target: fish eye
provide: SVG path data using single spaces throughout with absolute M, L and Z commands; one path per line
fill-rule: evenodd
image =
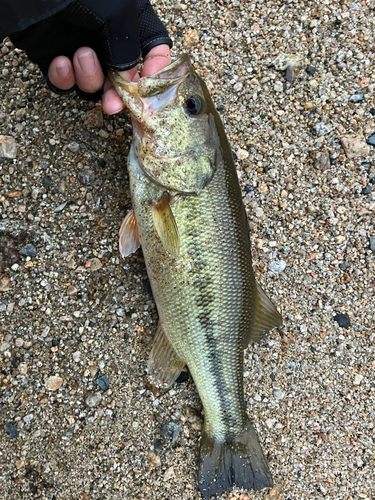
M 204 103 L 201 97 L 197 95 L 192 95 L 186 100 L 185 105 L 187 110 L 189 114 L 197 116 L 197 115 L 201 114 L 204 110 Z

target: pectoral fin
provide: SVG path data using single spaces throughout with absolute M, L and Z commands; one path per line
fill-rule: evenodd
M 248 344 L 250 342 L 254 342 L 258 341 L 262 338 L 263 334 L 272 329 L 281 325 L 282 321 L 281 316 L 258 283 L 256 283 L 256 301 L 253 324 L 251 329 L 248 334 L 244 339 L 244 349 Z
M 140 246 L 139 236 L 137 222 L 134 213 L 133 208 L 126 216 L 122 223 L 119 233 L 119 250 L 122 257 L 126 257 L 137 250 Z
M 158 202 L 151 204 L 154 226 L 159 237 L 166 251 L 170 253 L 173 257 L 177 258 L 179 254 L 179 249 L 180 243 L 177 225 L 172 211 L 170 205 L 170 196 L 166 191 L 160 198 Z
M 186 363 L 179 358 L 159 324 L 153 346 L 149 358 L 147 370 L 149 379 L 152 384 L 159 387 L 169 387 L 178 377 Z

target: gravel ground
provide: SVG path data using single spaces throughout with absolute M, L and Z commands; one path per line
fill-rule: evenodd
M 278 486 L 271 491 L 242 493 L 235 490 L 222 498 L 247 500 L 348 499 L 375 499 L 374 354 L 375 295 L 375 161 L 374 136 L 375 128 L 374 1 L 207 1 L 187 3 L 157 2 L 158 11 L 175 40 L 174 54 L 188 51 L 213 94 L 233 148 L 252 234 L 254 265 L 258 280 L 281 310 L 285 325 L 245 351 L 244 382 L 248 407 Z M 0 499 L 176 499 L 197 500 L 197 460 L 202 419 L 200 401 L 191 378 L 185 376 L 167 392 L 158 391 L 147 383 L 145 368 L 158 320 L 141 251 L 122 262 L 117 251 L 118 226 L 130 206 L 129 189 L 125 166 L 132 130 L 127 116 L 104 117 L 100 107 L 72 97 L 52 96 L 36 66 L 6 40 L 0 47 L 1 75 L 0 135 L 0 165 Z M 272 62 L 283 52 L 286 63 Z

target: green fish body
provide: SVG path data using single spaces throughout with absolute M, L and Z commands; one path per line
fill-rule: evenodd
M 134 135 L 128 163 L 133 210 L 125 219 L 120 232 L 120 252 L 126 256 L 141 245 L 159 316 L 159 326 L 148 364 L 149 377 L 153 383 L 166 387 L 173 383 L 186 363 L 194 380 L 203 404 L 205 420 L 201 443 L 198 479 L 198 487 L 204 499 L 219 495 L 233 486 L 255 490 L 273 486 L 272 477 L 255 432 L 246 413 L 243 388 L 243 351 L 249 342 L 259 340 L 264 332 L 281 324 L 281 317 L 254 279 L 248 224 L 231 150 L 222 124 L 205 84 L 195 71 L 186 55 L 151 77 L 142 77 L 138 84 L 126 82 L 113 72 L 110 77 L 132 116 Z

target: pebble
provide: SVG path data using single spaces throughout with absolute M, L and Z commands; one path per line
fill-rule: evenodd
M 81 352 L 79 351 L 75 351 L 77 352 L 74 352 L 72 356 L 74 361 L 75 362 L 79 362 L 81 357 Z
M 5 292 L 9 290 L 10 288 L 10 278 L 8 275 L 4 274 L 0 274 L 0 292 Z
M 63 380 L 61 377 L 57 376 L 51 376 L 45 380 L 45 385 L 46 389 L 50 391 L 54 391 L 58 390 L 61 386 L 63 382 Z
M 373 109 L 370 109 L 370 114 L 373 116 L 375 116 L 375 108 L 371 108 Z
M 274 397 L 278 400 L 284 399 L 285 397 L 285 392 L 282 391 L 278 389 L 277 389 L 275 390 L 274 391 Z
M 240 161 L 245 160 L 249 157 L 249 152 L 243 149 L 239 148 L 238 148 L 236 152 L 237 159 Z
M 85 403 L 88 407 L 94 407 L 98 406 L 102 399 L 102 397 L 101 393 L 97 392 L 88 392 L 86 396 Z
M 260 207 L 256 207 L 254 213 L 255 211 L 255 214 L 257 218 L 261 218 L 264 214 L 264 212 L 262 208 Z
M 168 422 L 161 427 L 160 434 L 161 438 L 173 445 L 177 440 L 181 430 L 180 426 L 173 422 Z
M 197 31 L 195 30 L 191 30 L 184 35 L 184 40 L 186 48 L 191 48 L 198 44 L 199 42 L 199 36 Z
M 109 135 L 109 134 L 106 130 L 102 129 L 100 131 L 99 129 L 98 135 L 102 138 L 104 139 L 108 139 Z
M 353 137 L 352 136 L 342 137 L 341 142 L 342 145 L 347 157 L 350 159 L 368 155 L 370 148 L 366 143 L 365 139 L 362 135 L 358 135 Z
M 369 172 L 371 168 L 371 165 L 373 165 L 369 162 L 362 162 L 361 164 L 363 168 L 364 168 L 366 172 Z
M 76 153 L 79 151 L 80 147 L 80 146 L 77 142 L 73 141 L 67 145 L 67 147 L 71 152 Z
M 368 184 L 361 190 L 361 194 L 364 195 L 366 195 L 371 194 L 372 190 L 372 187 Z
M 26 362 L 22 363 L 21 362 L 18 366 L 19 373 L 22 375 L 26 375 L 28 370 L 28 366 Z
M 18 430 L 13 424 L 8 422 L 6 425 L 6 431 L 9 435 L 10 437 L 14 439 L 18 437 Z
M 375 253 L 375 234 L 374 236 L 370 236 L 369 239 L 369 247 L 371 251 Z
M 16 158 L 17 154 L 17 145 L 15 140 L 12 136 L 8 136 L 0 135 L 0 157 L 13 159 Z
M 305 71 L 312 76 L 314 75 L 316 71 L 316 67 L 312 66 L 307 66 Z
M 346 314 L 336 314 L 333 318 L 338 324 L 338 326 L 343 328 L 347 329 L 349 328 L 351 323 L 350 320 L 349 316 Z
M 107 375 L 104 375 L 94 380 L 94 384 L 101 388 L 103 391 L 107 391 L 109 388 L 110 383 L 108 378 Z
M 286 266 L 286 262 L 283 260 L 276 260 L 278 261 L 274 261 L 270 262 L 269 267 L 270 272 L 277 274 L 279 274 L 283 272 Z
M 34 419 L 34 415 L 33 414 L 29 414 L 23 417 L 23 421 L 27 424 L 28 424 Z
M 85 121 L 84 123 L 86 127 L 91 128 L 99 128 L 103 127 L 103 113 L 101 107 L 96 106 L 96 107 L 92 109 L 87 112 Z
M 356 374 L 353 382 L 353 385 L 358 386 L 360 385 L 364 378 L 363 375 L 359 374 Z
M 318 122 L 313 126 L 313 130 L 318 137 L 321 137 L 326 135 L 331 132 L 331 128 L 324 123 L 322 122 Z
M 34 257 L 37 255 L 37 251 L 34 245 L 30 244 L 27 244 L 20 249 L 19 254 L 23 256 Z
M 156 450 L 154 451 L 150 451 L 148 455 L 148 458 L 150 463 L 153 467 L 157 467 L 161 465 L 161 460 L 156 451 Z
M 77 176 L 80 183 L 85 186 L 88 186 L 92 184 L 95 178 L 95 175 L 93 171 L 88 167 L 84 167 L 79 170 L 78 175 L 79 176 Z
M 358 103 L 362 101 L 363 101 L 363 95 L 358 93 L 359 94 L 355 94 L 351 96 L 349 100 L 350 100 L 350 102 L 354 103 Z
M 90 269 L 91 272 L 94 272 L 102 268 L 103 266 L 102 262 L 98 258 L 94 258 L 89 262 L 91 262 Z
M 154 449 L 154 450 L 156 453 L 160 453 L 161 452 L 163 448 L 163 444 L 160 440 L 156 440 L 153 445 Z
M 373 134 L 369 137 L 368 137 L 366 141 L 368 145 L 375 146 L 375 134 Z
M 171 466 L 164 472 L 163 477 L 164 481 L 168 481 L 174 477 L 175 475 L 174 467 L 172 466 Z

